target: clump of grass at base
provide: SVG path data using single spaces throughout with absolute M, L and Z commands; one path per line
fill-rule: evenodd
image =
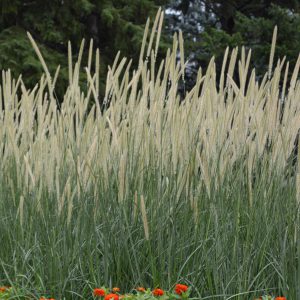
M 292 67 L 282 59 L 273 63 L 276 35 L 275 31 L 272 47 L 269 71 L 261 82 L 257 82 L 250 63 L 251 52 L 241 49 L 226 50 L 221 74 L 216 74 L 213 57 L 205 74 L 199 69 L 196 86 L 181 99 L 178 93 L 178 84 L 183 78 L 185 67 L 182 35 L 175 35 L 173 45 L 163 61 L 156 60 L 163 14 L 159 10 L 151 32 L 147 23 L 137 70 L 130 69 L 131 61 L 118 55 L 112 67 L 108 69 L 105 99 L 99 99 L 99 67 L 101 63 L 101 54 L 90 47 L 89 63 L 85 69 L 87 76 L 87 94 L 82 93 L 78 81 L 82 50 L 75 65 L 70 58 L 72 51 L 69 44 L 69 85 L 61 105 L 55 100 L 55 84 L 59 79 L 59 68 L 56 74 L 50 74 L 33 40 L 29 36 L 46 72 L 33 90 L 27 90 L 21 79 L 13 80 L 9 70 L 2 72 L 0 108 L 0 232 L 1 236 L 0 257 L 0 284 L 14 283 L 34 295 L 54 295 L 71 299 L 89 296 L 92 287 L 100 283 L 109 286 L 112 282 L 125 290 L 133 286 L 170 286 L 184 278 L 193 289 L 194 297 L 200 299 L 211 296 L 215 299 L 251 299 L 258 294 L 284 294 L 290 299 L 300 298 L 299 189 L 298 135 L 300 124 L 300 86 L 298 76 L 300 57 L 295 65 L 291 80 L 287 80 L 288 69 Z M 234 69 L 238 71 L 238 81 L 233 80 Z M 176 57 L 178 50 L 181 58 L 178 63 Z

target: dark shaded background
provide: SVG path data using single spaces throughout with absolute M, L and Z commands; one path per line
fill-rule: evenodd
M 135 59 L 132 63 L 136 64 L 142 39 L 145 23 L 148 16 L 154 17 L 159 6 L 163 7 L 166 11 L 160 54 L 163 54 L 172 41 L 172 35 L 180 28 L 184 33 L 186 57 L 190 62 L 186 71 L 185 89 L 189 90 L 193 84 L 197 70 L 200 66 L 205 69 L 212 55 L 216 57 L 219 68 L 226 45 L 232 47 L 244 45 L 253 49 L 252 62 L 256 68 L 258 77 L 266 73 L 273 29 L 278 24 L 278 39 L 275 58 L 285 56 L 294 64 L 300 51 L 300 33 L 299 0 L 284 1 L 252 0 L 233 0 L 225 1 L 203 0 L 55 0 L 51 1 L 37 0 L 0 0 L 0 69 L 11 69 L 14 77 L 22 73 L 25 84 L 30 88 L 34 86 L 41 76 L 42 68 L 26 35 L 28 30 L 37 42 L 44 56 L 50 70 L 54 74 L 57 64 L 61 65 L 60 79 L 57 84 L 56 93 L 60 101 L 68 81 L 67 60 L 67 41 L 71 41 L 75 58 L 77 54 L 82 38 L 94 40 L 94 47 L 100 49 L 101 61 L 101 73 L 100 100 L 103 95 L 107 65 L 111 64 L 118 50 L 122 50 L 120 55 Z M 85 77 L 82 71 L 82 83 Z

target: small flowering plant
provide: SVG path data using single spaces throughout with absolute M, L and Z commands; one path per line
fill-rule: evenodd
M 168 291 L 161 288 L 157 287 L 153 289 L 142 287 L 137 287 L 130 293 L 123 294 L 119 287 L 114 287 L 110 289 L 104 287 L 94 288 L 93 293 L 94 299 L 99 300 L 189 300 L 190 294 L 190 287 L 181 283 L 179 283 L 174 286 L 172 290 Z M 6 300 L 18 298 L 24 300 L 32 300 L 32 297 L 27 296 L 22 293 L 21 290 L 7 286 L 0 286 L 0 300 Z M 287 298 L 283 296 L 275 296 L 266 295 L 253 299 L 256 300 L 287 300 Z M 55 298 L 42 297 L 38 300 L 55 300 Z
M 1 300 L 3 299 L 7 299 L 12 296 L 12 288 L 7 286 L 1 286 L 0 289 L 0 298 Z
M 108 289 L 104 287 L 94 289 L 93 294 L 95 298 L 103 298 L 100 300 L 172 300 L 189 299 L 190 289 L 187 285 L 177 283 L 172 291 L 167 291 L 163 289 L 158 287 L 154 289 L 139 287 L 135 288 L 132 293 L 128 293 L 124 294 L 120 293 L 120 289 L 118 288 Z
M 268 295 L 263 295 L 265 296 L 261 296 L 258 298 L 254 300 L 287 300 L 287 298 L 282 296 L 278 296 L 276 297 Z
M 187 285 L 181 284 L 176 284 L 175 287 L 175 293 L 183 298 L 188 298 L 189 296 L 189 289 Z
M 28 296 L 24 295 L 24 291 L 23 291 L 20 289 L 15 287 L 5 286 L 0 286 L 0 300 L 18 299 L 22 300 L 26 300 L 30 299 Z
M 0 286 L 0 300 L 8 300 L 13 299 L 28 300 L 33 298 L 28 296 L 29 295 L 24 294 L 24 291 L 21 291 L 23 290 L 16 287 L 4 286 Z

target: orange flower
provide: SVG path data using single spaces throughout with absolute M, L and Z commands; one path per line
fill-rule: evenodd
M 179 295 L 183 294 L 182 293 L 187 291 L 188 290 L 188 286 L 183 284 L 176 284 L 175 287 L 175 292 Z
M 95 288 L 94 291 L 94 296 L 101 296 L 99 297 L 104 296 L 106 295 L 104 294 L 106 294 L 104 289 L 99 288 Z
M 276 297 L 275 300 L 286 300 L 286 297 L 281 297 L 283 296 L 279 297 Z
M 115 287 L 111 290 L 114 292 L 120 292 L 120 288 L 119 287 Z
M 56 300 L 53 298 L 48 298 L 48 299 L 43 297 L 39 299 L 42 300 Z
M 115 300 L 119 300 L 119 296 L 116 294 L 113 293 L 106 295 L 104 299 L 105 300 L 112 300 L 110 299 Z
M 137 287 L 136 290 L 140 292 L 144 292 L 147 290 L 143 287 Z
M 153 290 L 152 293 L 154 296 L 162 296 L 164 293 L 165 292 L 161 289 L 157 288 Z
M 0 292 L 4 292 L 11 287 L 6 286 L 3 286 L 1 287 L 0 288 Z

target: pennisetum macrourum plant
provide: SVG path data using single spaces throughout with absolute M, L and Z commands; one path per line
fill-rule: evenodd
M 293 67 L 283 58 L 274 63 L 277 27 L 274 31 L 268 73 L 258 82 L 256 78 L 255 69 L 251 69 L 251 50 L 226 49 L 221 74 L 217 74 L 213 57 L 205 73 L 199 69 L 195 86 L 182 97 L 178 92 L 179 81 L 183 80 L 186 66 L 182 33 L 174 34 L 173 45 L 162 61 L 156 60 L 164 14 L 160 8 L 150 31 L 150 19 L 146 25 L 137 69 L 131 69 L 132 61 L 117 55 L 113 65 L 108 68 L 105 95 L 104 99 L 99 99 L 99 71 L 101 59 L 99 50 L 94 51 L 92 40 L 89 46 L 87 67 L 81 65 L 84 48 L 83 40 L 77 61 L 73 64 L 72 48 L 69 42 L 69 85 L 60 105 L 55 96 L 55 85 L 59 78 L 59 66 L 55 74 L 50 73 L 37 45 L 28 32 L 28 36 L 44 69 L 44 74 L 33 89 L 26 89 L 21 77 L 13 79 L 10 71 L 2 71 L 2 82 L 0 89 L 0 283 L 21 287 L 36 296 L 48 294 L 75 299 L 89 295 L 93 286 L 117 284 L 123 288 L 141 285 L 147 286 L 170 286 L 183 278 L 193 287 L 194 297 L 203 299 L 248 299 L 264 292 L 277 294 L 281 292 L 291 299 L 300 299 L 300 245 L 299 238 L 300 166 L 298 145 L 300 122 L 300 85 L 299 76 L 300 56 Z M 80 91 L 79 75 L 83 68 L 86 74 L 87 92 Z M 293 69 L 291 79 L 287 74 Z

